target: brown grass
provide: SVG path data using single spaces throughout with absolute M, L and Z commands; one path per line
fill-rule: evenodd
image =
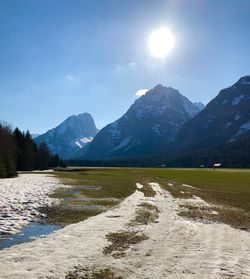
M 156 206 L 152 204 L 147 202 L 144 202 L 140 204 L 139 207 L 142 207 L 149 210 L 158 212 L 159 213 L 160 212 L 157 206 Z
M 159 210 L 156 206 L 149 203 L 144 202 L 138 206 L 143 207 L 138 209 L 137 208 L 135 218 L 128 224 L 132 226 L 141 225 L 147 225 L 151 223 L 153 223 L 158 219 L 159 215 Z
M 112 243 L 108 246 L 103 249 L 103 253 L 106 255 L 111 255 L 115 258 L 120 258 L 125 256 L 126 254 L 126 250 L 128 250 L 131 245 L 134 245 L 148 239 L 148 238 L 145 234 L 136 232 L 135 231 L 129 232 L 131 231 L 123 231 L 121 232 L 110 233 L 105 236 Z
M 90 271 L 88 269 L 82 268 L 77 268 L 76 270 L 68 273 L 65 277 L 65 279 L 122 279 L 122 277 L 118 276 L 116 276 L 112 270 L 108 268 L 99 270 L 95 269 L 94 269 Z

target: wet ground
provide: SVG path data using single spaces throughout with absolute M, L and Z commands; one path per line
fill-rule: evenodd
M 44 237 L 45 236 L 51 233 L 60 228 L 60 226 L 52 224 L 44 224 L 37 222 L 31 222 L 26 226 L 18 233 L 14 234 L 10 236 L 10 235 L 0 238 L 0 250 L 6 248 L 19 244 L 32 241 L 36 238 Z

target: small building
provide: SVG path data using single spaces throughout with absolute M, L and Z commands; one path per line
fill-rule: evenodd
M 223 165 L 220 163 L 214 163 L 213 166 L 214 170 L 217 168 L 221 167 Z

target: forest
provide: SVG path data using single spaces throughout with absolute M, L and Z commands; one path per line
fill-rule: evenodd
M 17 171 L 22 171 L 43 170 L 54 167 L 60 166 L 61 161 L 58 155 L 51 154 L 45 142 L 38 145 L 35 144 L 29 131 L 23 132 L 17 128 L 13 130 L 6 124 L 0 123 L 0 177 L 3 178 L 12 177 L 17 175 Z

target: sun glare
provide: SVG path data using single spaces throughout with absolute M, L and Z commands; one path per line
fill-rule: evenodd
M 159 58 L 165 58 L 172 50 L 174 46 L 175 42 L 174 37 L 170 30 L 164 27 L 162 27 L 152 32 L 149 38 L 149 43 L 148 41 L 149 47 L 149 49 L 152 55 Z

